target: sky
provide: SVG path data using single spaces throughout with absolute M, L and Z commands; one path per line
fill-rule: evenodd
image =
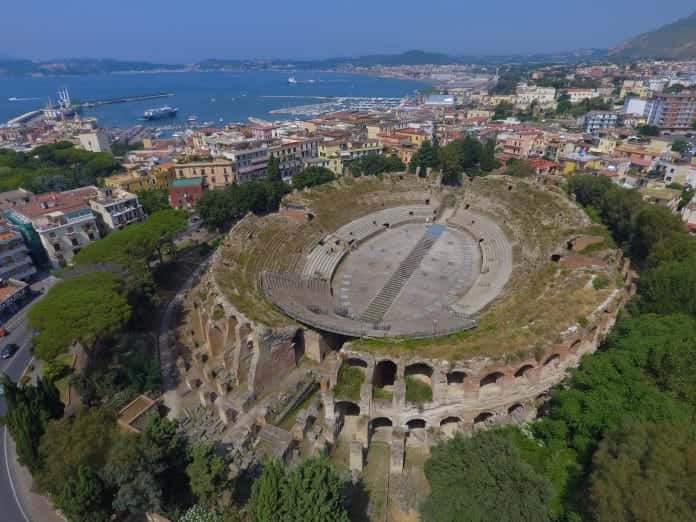
M 167 63 L 190 63 L 208 58 L 320 58 L 398 52 L 414 49 L 462 54 L 486 54 L 566 51 L 581 48 L 609 48 L 628 38 L 690 14 L 695 8 L 693 0 L 587 0 L 580 2 L 556 0 L 174 0 L 3 0 L 0 12 L 0 56 L 41 60 L 71 57 L 142 60 Z

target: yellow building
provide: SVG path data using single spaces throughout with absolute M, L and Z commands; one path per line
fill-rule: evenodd
M 154 167 L 150 172 L 143 174 L 136 172 L 129 172 L 110 176 L 104 179 L 104 185 L 109 188 L 120 189 L 129 192 L 136 192 L 141 190 L 162 189 L 166 189 L 174 178 L 174 171 L 171 164 Z
M 645 84 L 643 80 L 624 80 L 620 93 L 620 97 L 625 98 L 629 93 L 633 93 L 639 97 L 649 97 L 649 89 Z
M 581 174 L 595 172 L 599 171 L 601 167 L 601 162 L 599 157 L 594 155 L 575 152 L 573 152 L 562 157 L 563 167 L 563 174 L 568 175 Z

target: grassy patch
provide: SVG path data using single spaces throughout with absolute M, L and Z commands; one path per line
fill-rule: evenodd
M 406 401 L 419 404 L 432 401 L 432 388 L 427 384 L 411 376 L 407 376 L 405 381 L 406 383 Z
M 373 389 L 373 399 L 376 400 L 387 401 L 391 401 L 393 397 L 393 393 L 388 390 L 374 386 Z
M 348 399 L 355 401 L 360 401 L 360 388 L 365 379 L 363 371 L 360 368 L 344 365 L 339 369 L 337 383 L 333 390 L 334 394 L 337 398 Z
M 610 283 L 610 281 L 606 276 L 602 275 L 597 275 L 593 280 L 592 285 L 594 289 L 598 290 L 603 289 L 608 287 Z

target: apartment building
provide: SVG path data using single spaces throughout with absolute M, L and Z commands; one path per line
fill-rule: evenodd
M 588 88 L 569 88 L 564 91 L 569 97 L 569 101 L 574 104 L 582 102 L 582 101 L 598 97 L 598 93 L 597 90 Z
M 63 192 L 38 195 L 32 201 L 14 208 L 7 213 L 8 220 L 20 227 L 25 238 L 36 235 L 51 264 L 55 267 L 65 266 L 71 263 L 74 256 L 85 245 L 100 238 L 97 218 L 90 208 L 89 200 L 97 198 L 99 191 L 96 187 L 92 186 Z
M 0 280 L 14 279 L 26 281 L 30 279 L 37 271 L 32 259 L 29 254 L 29 250 L 20 232 L 5 220 L 0 218 Z
M 204 191 L 202 178 L 183 178 L 174 180 L 168 189 L 169 195 L 169 204 L 174 208 L 185 210 L 192 210 L 195 206 L 196 202 L 200 199 Z
M 516 90 L 516 98 L 515 105 L 517 109 L 526 110 L 535 102 L 541 109 L 555 109 L 556 105 L 556 89 L 552 87 L 541 87 L 524 84 L 519 84 Z
M 618 124 L 618 114 L 608 111 L 589 111 L 584 118 L 584 131 L 589 134 L 596 135 L 601 131 L 610 128 L 615 128 Z
M 166 189 L 175 178 L 174 163 L 167 163 L 162 165 L 156 166 L 147 172 L 143 173 L 132 171 L 121 174 L 115 174 L 104 179 L 104 184 L 107 188 L 123 190 L 127 192 L 135 192 L 143 190 L 160 189 Z
M 269 154 L 279 159 L 279 166 L 282 177 L 286 180 L 290 178 L 296 173 L 303 169 L 308 160 L 318 157 L 318 138 L 310 138 L 292 137 L 287 139 L 282 140 L 279 144 L 273 145 L 268 148 Z
M 91 152 L 111 152 L 111 148 L 108 133 L 103 129 L 96 129 L 90 132 L 78 134 L 77 137 L 81 148 Z
M 89 205 L 96 216 L 101 231 L 104 235 L 115 230 L 119 230 L 128 225 L 134 223 L 139 222 L 145 219 L 145 214 L 143 208 L 136 195 L 120 189 L 112 189 L 108 188 L 104 190 L 100 190 L 96 198 L 88 200 Z
M 174 168 L 176 179 L 184 179 L 201 178 L 204 189 L 223 189 L 228 186 L 235 183 L 237 179 L 235 168 L 235 162 L 228 159 L 218 159 L 210 161 L 203 161 L 180 163 L 176 164 Z
M 690 130 L 696 118 L 696 94 L 692 93 L 681 93 L 679 94 L 659 94 L 654 96 L 648 101 L 646 109 L 646 117 L 649 125 L 658 127 L 662 130 L 676 131 L 683 130 Z

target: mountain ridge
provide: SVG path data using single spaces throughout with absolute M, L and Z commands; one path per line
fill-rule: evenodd
M 610 57 L 635 58 L 696 59 L 696 10 L 689 15 L 673 22 L 631 38 L 622 42 L 608 53 Z

